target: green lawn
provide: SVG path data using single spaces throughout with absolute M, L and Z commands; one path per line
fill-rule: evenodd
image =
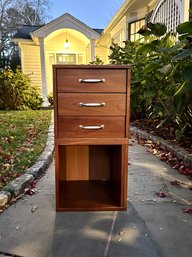
M 38 110 L 36 111 L 28 110 L 26 111 L 0 111 L 0 189 L 13 179 L 24 173 L 27 168 L 33 165 L 37 158 L 44 149 L 47 137 L 47 133 L 51 118 L 51 110 Z

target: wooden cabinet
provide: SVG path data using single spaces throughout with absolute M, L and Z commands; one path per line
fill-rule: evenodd
M 130 67 L 122 65 L 54 65 L 54 108 L 55 130 L 55 162 L 56 184 L 56 211 L 80 211 L 113 210 L 125 210 L 127 201 L 128 141 L 130 85 Z

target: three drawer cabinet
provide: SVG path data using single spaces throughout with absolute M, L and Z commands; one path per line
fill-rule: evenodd
M 130 67 L 127 65 L 53 65 L 54 83 L 54 113 L 55 135 L 55 163 L 56 185 L 56 211 L 81 211 L 114 210 L 126 210 L 127 206 L 128 139 L 129 119 L 130 85 Z

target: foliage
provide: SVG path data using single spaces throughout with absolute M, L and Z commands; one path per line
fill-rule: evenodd
M 53 105 L 53 93 L 49 93 L 48 97 L 48 101 L 52 107 Z
M 26 171 L 26 169 L 32 165 L 43 150 L 44 149 L 47 137 L 47 133 L 50 122 L 51 115 L 51 111 L 40 110 L 36 111 L 29 110 L 25 111 L 0 111 L 0 189 L 4 186 L 11 180 L 19 176 Z
M 12 38 L 19 28 L 23 25 L 39 25 L 43 24 L 48 15 L 49 0 L 22 0 L 18 1 L 14 0 L 0 0 L 0 68 L 4 68 L 8 66 L 15 67 L 15 63 L 17 60 L 17 65 L 20 64 L 18 47 L 12 42 Z M 13 63 L 11 62 L 14 58 Z
M 9 68 L 5 69 L 1 69 L 0 72 L 0 109 L 3 110 L 11 110 L 32 109 L 36 109 L 41 106 L 42 102 L 42 99 L 39 95 L 37 89 L 33 86 L 31 84 L 29 77 L 23 74 L 20 68 L 18 68 L 14 71 L 13 71 Z
M 148 26 L 144 26 L 137 32 L 144 36 L 142 39 L 135 42 L 126 41 L 124 48 L 114 44 L 111 47 L 112 52 L 110 56 L 111 63 L 118 64 L 131 64 L 132 68 L 131 99 L 131 111 L 132 117 L 141 118 L 141 117 L 156 118 L 160 119 L 159 126 L 163 126 L 164 123 L 170 123 L 176 127 L 176 135 L 179 140 L 183 135 L 189 133 L 192 129 L 192 57 L 192 37 L 191 22 L 186 22 L 177 26 L 177 32 L 180 34 L 178 39 L 176 33 L 165 33 L 167 29 L 165 25 L 160 23 L 156 24 L 149 23 Z
M 101 65 L 105 63 L 97 56 L 96 56 L 94 61 L 90 62 L 90 64 L 95 65 Z

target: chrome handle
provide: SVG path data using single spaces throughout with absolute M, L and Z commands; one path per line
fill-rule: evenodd
M 80 130 L 81 129 L 90 130 L 95 130 L 104 129 L 104 125 L 94 126 L 89 126 L 79 125 Z
M 105 79 L 79 79 L 79 83 L 105 83 Z
M 83 103 L 81 102 L 79 103 L 80 107 L 100 107 L 105 106 L 105 102 L 97 103 Z

